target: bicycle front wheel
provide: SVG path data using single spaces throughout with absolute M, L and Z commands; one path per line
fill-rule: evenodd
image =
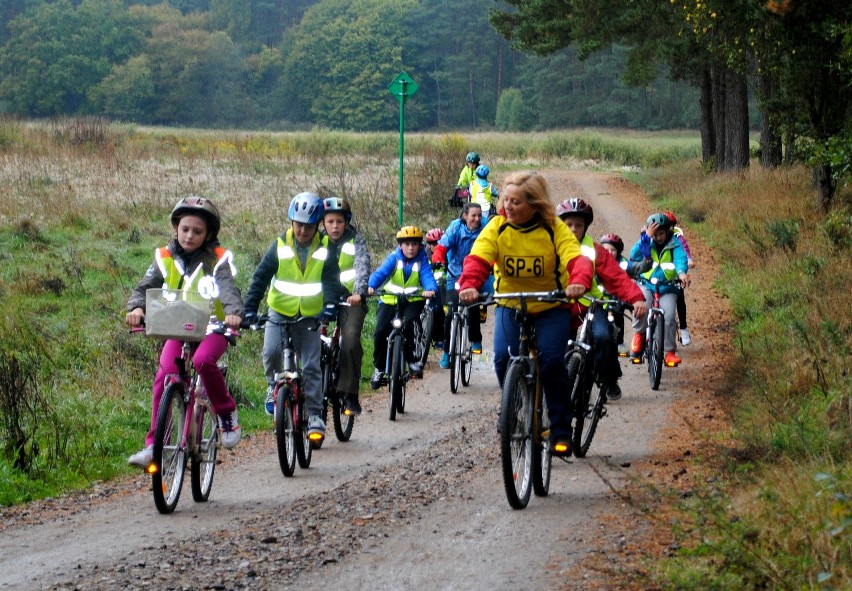
M 662 314 L 656 314 L 649 320 L 650 324 L 650 334 L 647 345 L 648 349 L 648 367 L 651 389 L 656 391 L 659 387 L 662 373 L 664 353 L 664 337 L 665 319 Z
M 186 405 L 184 397 L 185 389 L 182 383 L 174 383 L 167 387 L 163 394 L 159 407 L 153 453 L 153 463 L 155 468 L 151 473 L 154 502 L 159 512 L 165 514 L 173 512 L 178 502 L 183 481 L 186 463 Z
M 500 427 L 501 459 L 504 486 L 509 504 L 514 509 L 523 509 L 528 505 L 532 490 L 533 447 L 532 442 L 533 412 L 529 387 L 526 377 L 526 369 L 522 363 L 511 363 L 505 378 L 501 402 Z
M 279 383 L 276 387 L 275 400 L 275 431 L 278 456 L 280 468 L 285 477 L 290 477 L 294 474 L 296 459 L 296 430 L 294 422 L 294 409 L 289 386 Z
M 450 334 L 450 338 L 444 342 L 449 349 L 450 375 L 450 389 L 453 394 L 457 393 L 462 372 L 461 361 L 461 353 L 460 324 L 457 314 L 454 313 L 451 320 Z
M 590 410 L 590 384 L 586 377 L 586 357 L 580 352 L 575 350 L 568 354 L 566 365 L 568 376 L 568 381 L 571 386 L 570 395 L 573 406 L 574 420 L 572 442 L 573 452 L 577 458 L 586 455 L 582 447 L 584 436 L 588 429 Z
M 195 417 L 197 433 L 196 440 L 196 448 L 191 458 L 191 488 L 194 501 L 199 502 L 206 502 L 210 495 L 215 470 L 219 433 L 217 417 L 205 404 L 195 404 Z
M 574 453 L 576 457 L 585 457 L 595 434 L 599 419 L 603 416 L 604 410 L 605 395 L 603 387 L 592 383 L 585 396 L 586 404 L 583 410 L 584 418 L 582 428 L 578 428 L 574 435 Z M 575 410 L 576 414 L 580 410 Z
M 298 395 L 293 396 L 300 400 L 295 405 L 295 411 L 293 414 L 293 420 L 295 427 L 295 448 L 296 456 L 299 466 L 303 469 L 309 468 L 311 461 L 314 444 L 309 437 L 307 425 L 307 416 L 305 409 L 304 393 L 300 382 L 294 382 L 291 386 Z
M 389 420 L 394 421 L 396 416 L 402 395 L 402 380 L 404 357 L 402 336 L 398 334 L 391 340 L 390 348 L 391 364 L 391 371 L 389 381 L 390 396 L 389 397 Z

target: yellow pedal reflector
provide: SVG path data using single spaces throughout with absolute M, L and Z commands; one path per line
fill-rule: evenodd
M 568 446 L 565 442 L 560 442 L 554 445 L 554 451 L 558 453 L 563 453 L 567 451 L 568 450 Z
M 148 466 L 146 470 L 149 474 L 153 474 L 158 472 L 159 471 L 157 465 L 152 463 Z
M 324 439 L 324 435 L 319 433 L 310 433 L 308 437 L 310 441 L 321 441 Z
M 640 364 L 641 362 L 641 358 L 635 357 L 631 360 L 633 364 Z

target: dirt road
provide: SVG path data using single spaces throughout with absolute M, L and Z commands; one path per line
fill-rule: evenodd
M 623 399 L 610 403 L 587 458 L 555 463 L 549 497 L 532 499 L 527 510 L 513 511 L 506 502 L 500 475 L 496 422 L 499 394 L 489 357 L 491 321 L 486 324 L 486 353 L 477 359 L 470 387 L 451 395 L 446 370 L 439 370 L 435 353 L 423 379 L 409 387 L 405 414 L 389 423 L 384 390 L 367 399 L 350 443 L 338 443 L 332 434 L 307 471 L 298 468 L 294 477 L 286 480 L 279 471 L 271 430 L 244 441 L 235 451 L 222 453 L 209 503 L 193 504 L 187 484 L 175 514 L 157 515 L 144 475 L 106 485 L 88 495 L 63 498 L 0 511 L 0 589 L 272 589 L 326 586 L 350 589 L 611 589 L 613 572 L 599 572 L 601 552 L 611 553 L 610 564 L 626 564 L 628 550 L 648 537 L 648 524 L 627 501 L 630 483 L 660 471 L 683 473 L 676 457 L 660 461 L 659 454 L 675 437 L 667 427 L 681 425 L 673 404 L 702 392 L 701 374 L 715 346 L 702 338 L 705 326 L 696 318 L 693 345 L 683 351 L 685 366 L 664 372 L 660 391 L 650 391 L 645 367 L 623 364 Z M 650 207 L 638 189 L 612 175 L 579 171 L 545 171 L 555 200 L 580 195 L 595 207 L 594 237 L 613 230 L 632 244 Z M 710 277 L 698 274 L 693 291 L 710 293 Z M 693 444 L 689 435 L 678 440 L 687 447 Z

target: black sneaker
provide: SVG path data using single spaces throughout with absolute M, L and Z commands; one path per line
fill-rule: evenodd
M 384 379 L 384 375 L 383 371 L 375 368 L 370 380 L 370 385 L 373 390 L 379 389 L 383 384 Z
M 622 396 L 622 392 L 618 384 L 614 383 L 607 386 L 605 390 L 605 394 L 608 401 L 615 401 L 619 400 Z
M 344 398 L 344 411 L 346 415 L 358 416 L 362 413 L 362 409 L 358 399 L 358 394 L 347 394 Z
M 561 436 L 555 436 L 551 435 L 549 439 L 549 450 L 552 456 L 557 457 L 570 457 L 572 454 L 571 435 Z

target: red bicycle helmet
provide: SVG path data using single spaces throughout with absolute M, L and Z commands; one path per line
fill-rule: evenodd
M 668 210 L 663 213 L 667 217 L 671 224 L 673 226 L 677 225 L 678 222 L 676 217 L 674 213 Z
M 618 235 L 611 233 L 603 235 L 600 239 L 600 244 L 610 244 L 614 246 L 619 254 L 623 253 L 624 247 L 624 242 Z
M 593 222 L 593 210 L 591 206 L 586 203 L 583 199 L 577 198 L 571 198 L 565 200 L 556 206 L 556 213 L 559 218 L 570 215 L 580 215 L 585 219 L 586 227 L 588 227 Z
M 438 242 L 443 235 L 443 231 L 439 228 L 436 227 L 429 230 L 426 234 L 425 239 L 427 243 L 432 242 Z

